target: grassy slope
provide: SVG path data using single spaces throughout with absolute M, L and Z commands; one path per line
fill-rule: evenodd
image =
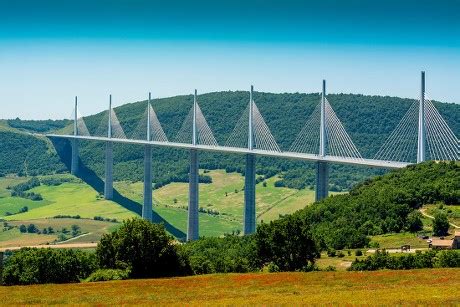
M 371 305 L 415 305 L 419 304 L 450 305 L 458 304 L 460 297 L 459 289 L 460 285 L 460 269 L 426 269 L 424 270 L 361 272 L 335 272 L 232 274 L 226 274 L 144 280 L 135 280 L 78 284 L 47 285 L 0 287 L 0 294 L 4 304 L 96 304 L 120 305 L 125 304 L 140 304 L 181 305 L 185 303 L 196 306 L 221 304 L 226 305 L 282 304 L 287 305 L 309 304 L 330 305 L 358 304 Z
M 237 173 L 227 173 L 222 170 L 214 170 L 206 174 L 213 178 L 213 184 L 201 184 L 199 194 L 201 208 L 217 210 L 220 214 L 216 216 L 200 213 L 200 234 L 206 236 L 217 236 L 237 230 L 241 230 L 243 214 L 244 193 L 242 189 L 244 185 L 244 177 Z M 260 182 L 256 188 L 256 202 L 259 221 L 266 221 L 276 219 L 281 214 L 291 213 L 313 202 L 314 192 L 310 190 L 298 190 L 286 188 L 275 188 L 274 183 L 278 177 L 267 178 L 267 188 Z M 154 204 L 154 210 L 174 226 L 185 232 L 187 221 L 187 212 L 184 208 L 188 205 L 188 183 L 171 183 L 153 192 Z M 115 186 L 121 194 L 138 202 L 142 202 L 142 183 L 117 182 Z
M 32 223 L 37 225 L 41 229 L 50 226 L 56 229 L 64 227 L 70 228 L 71 224 L 79 225 L 83 232 L 91 232 L 91 235 L 74 240 L 73 242 L 86 242 L 97 241 L 101 234 L 107 231 L 107 227 L 95 221 L 89 221 L 95 216 L 101 216 L 105 218 L 115 218 L 120 221 L 136 215 L 114 202 L 105 200 L 94 190 L 86 184 L 79 182 L 69 182 L 56 186 L 41 186 L 31 190 L 43 196 L 44 200 L 35 202 L 30 200 L 14 197 L 9 197 L 10 192 L 7 187 L 22 182 L 27 179 L 10 177 L 0 179 L 0 218 L 10 221 L 16 221 L 12 225 L 28 224 Z M 213 179 L 213 184 L 200 184 L 200 201 L 202 207 L 219 211 L 219 216 L 200 213 L 200 234 L 206 236 L 219 236 L 225 233 L 241 230 L 242 224 L 243 202 L 244 194 L 242 190 L 245 178 L 237 173 L 227 173 L 222 170 L 208 172 Z M 257 187 L 257 208 L 259 221 L 276 219 L 280 214 L 286 214 L 302 208 L 313 201 L 313 191 L 307 190 L 300 191 L 287 188 L 274 188 L 274 182 L 278 179 L 274 177 L 267 180 L 267 187 L 263 187 L 261 182 Z M 155 211 L 163 218 L 181 231 L 186 232 L 187 226 L 187 213 L 188 187 L 187 183 L 173 183 L 154 191 Z M 47 236 L 31 234 L 22 234 L 15 230 L 9 230 L 0 237 L 0 246 L 13 246 L 11 242 L 20 245 L 39 244 L 54 241 L 56 236 Z M 123 195 L 142 204 L 142 183 L 117 182 L 114 187 Z M 64 219 L 48 219 L 57 215 L 80 215 L 82 219 L 73 219 L 67 223 Z M 17 213 L 24 206 L 29 208 L 28 212 L 6 216 L 5 212 Z M 88 221 L 97 223 L 89 228 Z M 59 177 L 66 175 L 53 175 Z M 174 198 L 178 200 L 174 203 Z

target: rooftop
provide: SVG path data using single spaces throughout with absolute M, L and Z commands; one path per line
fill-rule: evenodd
M 441 246 L 448 247 L 452 246 L 453 242 L 453 240 L 439 239 L 432 239 L 432 246 Z

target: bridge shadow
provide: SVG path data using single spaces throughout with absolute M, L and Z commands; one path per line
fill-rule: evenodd
M 90 169 L 79 159 L 79 169 L 76 175 L 79 178 L 89 185 L 100 194 L 104 194 L 104 182 L 94 171 Z M 61 161 L 69 171 L 71 166 L 71 146 L 69 141 L 61 139 L 57 139 L 51 138 L 51 140 Z M 124 196 L 115 189 L 113 191 L 113 201 L 120 205 L 124 208 L 141 216 L 142 214 L 142 204 L 132 200 Z M 155 223 L 160 223 L 164 225 L 166 230 L 179 240 L 186 240 L 186 234 L 168 222 L 156 212 L 153 209 L 152 220 Z

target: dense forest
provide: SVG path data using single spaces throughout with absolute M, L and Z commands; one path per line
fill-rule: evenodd
M 332 248 L 337 249 L 362 247 L 367 245 L 369 241 L 368 236 L 389 233 L 396 233 L 404 231 L 414 231 L 421 230 L 421 222 L 414 223 L 413 212 L 424 205 L 438 202 L 456 205 L 460 204 L 460 166 L 458 162 L 438 163 L 430 161 L 420 164 L 413 165 L 366 181 L 352 188 L 348 194 L 332 196 L 299 211 L 288 217 L 300 220 L 302 225 L 311 229 L 315 240 L 322 249 Z M 270 223 L 276 227 L 284 218 Z M 299 226 L 296 231 L 301 231 L 303 226 Z M 419 226 L 414 228 L 414 224 Z
M 328 94 L 328 99 L 362 155 L 372 158 L 414 100 L 391 97 L 370 96 L 347 94 Z M 288 149 L 321 99 L 318 94 L 285 93 L 281 94 L 261 93 L 255 92 L 255 101 L 272 133 L 282 150 Z M 15 135 L 1 136 L 0 145 L 4 152 L 0 154 L 0 173 L 24 173 L 24 161 L 28 161 L 28 171 L 48 173 L 62 171 L 63 165 L 56 162 L 55 155 L 51 152 L 41 152 L 46 145 L 43 140 L 38 140 L 31 136 L 22 141 L 23 146 L 14 145 Z M 236 92 L 227 91 L 199 95 L 198 99 L 201 109 L 219 144 L 224 144 L 232 132 L 235 125 L 248 104 L 248 93 L 240 91 Z M 314 163 L 290 160 L 261 157 L 257 159 L 257 174 L 271 176 L 277 173 L 282 173 L 283 179 L 277 184 L 296 188 L 304 188 L 314 185 Z M 188 152 L 184 150 L 161 148 L 154 148 L 154 180 L 158 186 L 185 178 L 188 172 Z M 153 100 L 153 106 L 169 140 L 174 140 L 192 105 L 193 97 L 189 95 Z M 114 175 L 116 180 L 141 180 L 143 175 L 143 147 L 137 146 L 115 144 L 114 149 L 115 166 Z M 346 190 L 371 175 L 383 174 L 384 170 L 338 165 L 331 165 L 330 188 L 336 191 Z M 225 169 L 230 172 L 244 172 L 244 156 L 201 152 L 200 157 L 200 167 L 207 169 Z M 146 109 L 146 100 L 134 103 L 126 104 L 114 109 L 128 138 L 136 132 Z M 104 147 L 97 143 L 82 141 L 80 151 L 82 162 L 102 177 L 104 167 Z M 453 104 L 434 103 L 455 134 L 460 135 L 460 106 Z M 106 135 L 106 111 L 84 118 L 90 132 L 94 135 Z M 34 132 L 39 130 L 48 131 L 62 127 L 62 123 L 42 123 L 34 125 L 28 122 L 9 121 L 9 125 L 19 127 Z M 69 147 L 65 141 L 53 140 L 61 158 L 69 156 Z M 70 131 L 72 127 L 68 126 L 62 131 Z M 35 147 L 26 155 L 23 151 L 28 151 L 31 147 Z M 26 138 L 22 133 L 15 137 Z M 10 161 L 9 157 L 15 155 L 14 161 Z

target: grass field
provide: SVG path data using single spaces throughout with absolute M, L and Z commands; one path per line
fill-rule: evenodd
M 295 305 L 303 304 L 328 305 L 439 305 L 458 305 L 460 298 L 460 269 L 424 269 L 420 270 L 398 271 L 354 272 L 270 273 L 242 274 L 226 274 L 195 276 L 191 277 L 119 281 L 94 283 L 0 287 L 0 295 L 3 304 L 27 305 L 32 304 L 84 304 L 121 305 L 126 304 L 191 305 L 195 306 L 210 305 Z
M 428 244 L 425 240 L 418 238 L 416 234 L 407 232 L 401 233 L 396 233 L 372 236 L 371 241 L 379 243 L 379 248 L 392 249 L 397 249 L 404 245 L 409 244 L 413 248 L 427 248 Z
M 10 196 L 11 191 L 6 188 L 28 180 L 24 178 L 12 177 L 0 178 L 0 218 L 9 221 L 15 221 L 14 225 L 26 224 L 30 223 L 37 224 L 63 223 L 63 221 L 49 219 L 58 215 L 80 215 L 82 219 L 73 221 L 84 230 L 88 226 L 85 220 L 100 216 L 110 219 L 114 218 L 119 221 L 137 215 L 114 202 L 105 200 L 101 195 L 88 185 L 68 175 L 54 175 L 53 177 L 70 177 L 73 182 L 66 182 L 58 186 L 47 186 L 43 185 L 30 190 L 43 196 L 43 201 L 36 201 Z M 242 230 L 242 225 L 244 194 L 243 189 L 244 177 L 237 173 L 227 173 L 221 169 L 206 173 L 213 178 L 213 184 L 200 184 L 200 206 L 220 213 L 216 215 L 200 212 L 200 235 L 207 236 L 217 236 Z M 314 192 L 310 190 L 298 190 L 286 188 L 275 188 L 274 183 L 279 177 L 274 177 L 266 180 L 266 187 L 261 182 L 257 186 L 257 219 L 267 221 L 278 218 L 280 214 L 288 214 L 304 207 L 313 201 Z M 173 226 L 185 233 L 187 228 L 187 219 L 188 187 L 187 183 L 173 183 L 153 191 L 154 203 L 154 211 Z M 17 231 L 10 230 L 0 236 L 0 246 L 11 246 L 12 242 L 18 242 L 42 244 L 55 241 L 55 236 L 47 236 L 22 234 Z M 143 197 L 143 186 L 141 182 L 132 183 L 128 182 L 117 182 L 113 185 L 122 195 L 141 204 Z M 100 237 L 101 231 L 88 230 L 91 234 L 74 240 L 78 242 L 90 242 Z M 18 213 L 25 206 L 29 208 L 28 212 Z M 6 215 L 7 211 L 14 215 Z M 105 231 L 109 230 L 99 225 Z
M 223 170 L 214 170 L 205 174 L 212 177 L 212 184 L 201 184 L 199 187 L 200 206 L 207 209 L 212 209 L 227 215 L 219 218 L 226 218 L 241 222 L 243 217 L 244 191 L 244 177 L 238 173 L 227 173 Z M 256 203 L 258 216 L 258 220 L 268 221 L 278 218 L 280 214 L 287 214 L 303 208 L 314 201 L 314 191 L 310 190 L 299 190 L 287 188 L 276 188 L 273 183 L 280 178 L 276 176 L 266 180 L 266 187 L 263 186 L 262 182 L 256 185 Z M 173 207 L 177 208 L 186 207 L 188 203 L 188 183 L 171 183 L 153 192 L 154 201 L 157 207 Z M 115 184 L 115 187 L 125 196 L 140 202 L 142 199 L 142 183 L 136 183 L 120 182 Z

